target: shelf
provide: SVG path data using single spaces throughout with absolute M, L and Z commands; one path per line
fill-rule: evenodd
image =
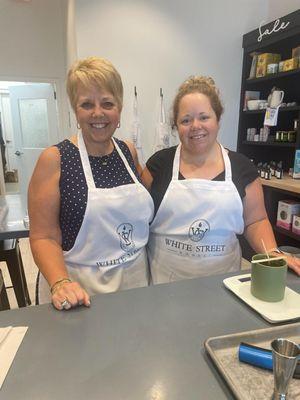
M 300 68 L 296 68 L 298 69 L 290 70 L 292 71 L 281 72 L 274 74 L 267 75 L 263 77 L 258 78 L 246 79 L 246 81 L 244 81 L 248 84 L 253 84 L 262 82 L 267 81 L 275 80 L 287 77 L 298 74 L 300 74 Z
M 294 111 L 298 111 L 300 110 L 300 106 L 294 106 L 292 107 L 280 107 L 279 109 L 279 113 L 284 112 Z M 260 110 L 260 109 L 256 110 L 243 110 L 243 113 L 246 114 L 264 114 L 266 110 L 264 109 Z
M 300 194 L 300 180 L 294 179 L 287 175 L 283 175 L 285 176 L 281 179 L 278 179 L 274 177 L 271 178 L 271 180 L 260 179 L 263 186 L 266 186 L 271 187 L 276 189 L 285 190 L 293 193 Z
M 292 57 L 292 49 L 299 46 L 300 24 L 300 10 L 281 18 L 289 24 L 283 29 L 273 29 L 277 22 L 275 21 L 249 32 L 243 36 L 243 61 L 238 132 L 237 151 L 256 162 L 261 161 L 268 163 L 281 161 L 286 171 L 293 166 L 296 149 L 300 149 L 300 126 L 293 130 L 294 120 L 300 119 L 300 67 L 289 71 L 279 72 L 262 77 L 249 79 L 249 74 L 253 64 L 252 52 L 280 54 L 283 61 Z M 246 130 L 250 127 L 256 128 L 256 134 L 260 133 L 260 129 L 263 125 L 266 110 L 244 110 L 246 91 L 255 91 L 260 93 L 261 99 L 267 100 L 273 87 L 279 88 L 284 91 L 284 102 L 290 105 L 278 108 L 278 122 L 277 126 L 270 127 L 270 134 L 267 142 L 262 142 L 247 141 Z M 292 179 L 286 172 L 281 180 L 273 177 L 269 180 L 259 178 L 263 187 L 267 214 L 272 222 L 276 221 L 278 202 L 283 199 L 294 199 L 300 202 L 300 179 Z M 292 232 L 273 226 L 276 234 L 284 244 L 291 245 L 300 244 L 300 235 L 296 235 Z M 275 142 L 276 131 L 292 131 L 296 131 L 296 138 L 295 143 L 287 142 Z M 252 256 L 250 249 L 243 243 L 242 251 L 244 256 Z M 258 38 L 261 32 L 266 32 L 262 42 L 258 42 Z
M 282 142 L 265 142 L 257 141 L 259 142 L 253 141 L 244 141 L 241 143 L 245 145 L 260 146 L 265 146 L 280 147 L 296 148 L 296 143 Z
M 274 231 L 278 232 L 284 235 L 297 240 L 300 241 L 300 235 L 298 235 L 289 230 L 284 229 L 275 225 L 273 227 Z

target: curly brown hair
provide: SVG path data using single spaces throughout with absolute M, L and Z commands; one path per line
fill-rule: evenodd
M 181 100 L 185 95 L 193 93 L 200 93 L 206 95 L 209 99 L 212 107 L 216 115 L 218 123 L 220 120 L 221 116 L 224 111 L 224 108 L 221 101 L 219 91 L 216 87 L 214 81 L 211 77 L 201 76 L 191 76 L 183 82 L 180 86 L 173 102 L 173 117 L 171 122 L 173 127 L 177 126 L 177 121 L 179 110 L 179 105 Z

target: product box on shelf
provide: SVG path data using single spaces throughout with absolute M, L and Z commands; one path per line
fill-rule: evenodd
M 293 57 L 293 58 L 285 60 L 284 61 L 283 68 L 283 72 L 292 70 L 297 68 L 298 66 L 298 57 Z
M 293 59 L 295 57 L 300 57 L 300 45 L 292 49 L 292 55 Z
M 300 179 L 300 149 L 299 149 L 295 151 L 294 165 L 293 172 L 293 178 L 298 179 Z
M 300 215 L 293 215 L 292 226 L 292 232 L 298 235 L 300 235 Z
M 283 72 L 284 62 L 285 61 L 280 61 L 278 65 L 278 72 Z
M 244 111 L 248 110 L 248 108 L 247 104 L 249 100 L 258 100 L 260 97 L 260 91 L 254 91 L 246 90 L 245 93 L 244 98 L 244 102 L 243 109 Z
M 258 57 L 256 71 L 256 78 L 266 76 L 267 72 L 267 66 L 268 64 L 277 63 L 281 60 L 281 56 L 280 54 L 266 53 L 262 53 L 264 54 L 259 54 Z
M 293 215 L 298 214 L 300 213 L 300 204 L 295 201 L 291 200 L 282 200 L 278 202 L 277 220 L 276 225 L 280 227 L 285 229 L 290 230 L 292 226 L 292 221 Z

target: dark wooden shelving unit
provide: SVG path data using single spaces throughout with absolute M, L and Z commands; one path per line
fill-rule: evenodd
M 296 143 L 284 142 L 265 142 L 257 141 L 243 141 L 243 144 L 251 146 L 262 146 L 267 147 L 265 146 L 280 147 L 289 147 L 296 148 Z
M 281 54 L 281 60 L 292 58 L 292 48 L 300 46 L 300 9 L 292 13 L 282 17 L 276 27 L 284 25 L 282 29 L 273 29 L 275 25 L 274 21 L 248 33 L 243 36 L 243 62 L 240 97 L 240 105 L 238 130 L 237 151 L 244 154 L 255 162 L 283 161 L 283 169 L 287 172 L 294 163 L 295 150 L 300 148 L 300 129 L 298 124 L 295 143 L 275 141 L 275 131 L 287 131 L 294 130 L 294 119 L 300 119 L 300 67 L 289 71 L 272 74 L 257 78 L 249 79 L 253 52 L 262 53 L 276 53 Z M 267 181 L 262 180 L 264 190 L 266 207 L 277 241 L 279 245 L 290 245 L 300 247 L 300 237 L 292 232 L 276 227 L 278 201 L 290 199 L 300 201 L 300 180 L 296 181 L 286 177 L 284 181 L 278 180 Z M 296 102 L 296 106 L 280 107 L 278 116 L 277 127 L 270 127 L 270 135 L 267 142 L 253 142 L 247 141 L 247 128 L 256 128 L 258 133 L 264 122 L 265 110 L 244 110 L 244 99 L 246 90 L 259 91 L 261 99 L 267 99 L 273 86 L 285 92 L 283 101 L 287 103 Z M 241 242 L 244 257 L 249 258 L 253 253 L 242 238 Z M 264 34 L 259 42 L 261 32 L 266 32 L 267 29 L 269 34 Z
M 285 112 L 296 111 L 300 111 L 300 106 L 292 106 L 288 107 L 280 107 L 279 109 L 279 113 Z M 243 113 L 246 114 L 262 114 L 264 115 L 266 110 L 264 109 L 258 110 L 243 110 Z
M 300 74 L 300 68 L 298 68 L 293 70 L 271 74 L 264 76 L 265 77 L 247 79 L 246 82 L 248 84 L 253 84 L 266 81 L 275 80 L 279 80 L 283 78 L 289 77 L 295 75 Z
M 273 228 L 275 232 L 276 231 L 283 235 L 285 235 L 295 240 L 300 241 L 300 236 L 296 234 L 291 231 L 289 231 L 285 229 L 279 227 L 275 225 Z

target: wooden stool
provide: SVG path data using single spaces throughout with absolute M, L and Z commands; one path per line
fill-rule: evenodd
M 0 261 L 6 262 L 10 276 L 17 301 L 19 307 L 24 307 L 31 304 L 25 274 L 18 241 L 17 239 L 9 239 L 0 241 Z
M 0 270 L 0 311 L 5 310 L 6 310 L 10 309 L 10 305 L 8 299 L 6 289 L 4 283 L 1 268 Z

